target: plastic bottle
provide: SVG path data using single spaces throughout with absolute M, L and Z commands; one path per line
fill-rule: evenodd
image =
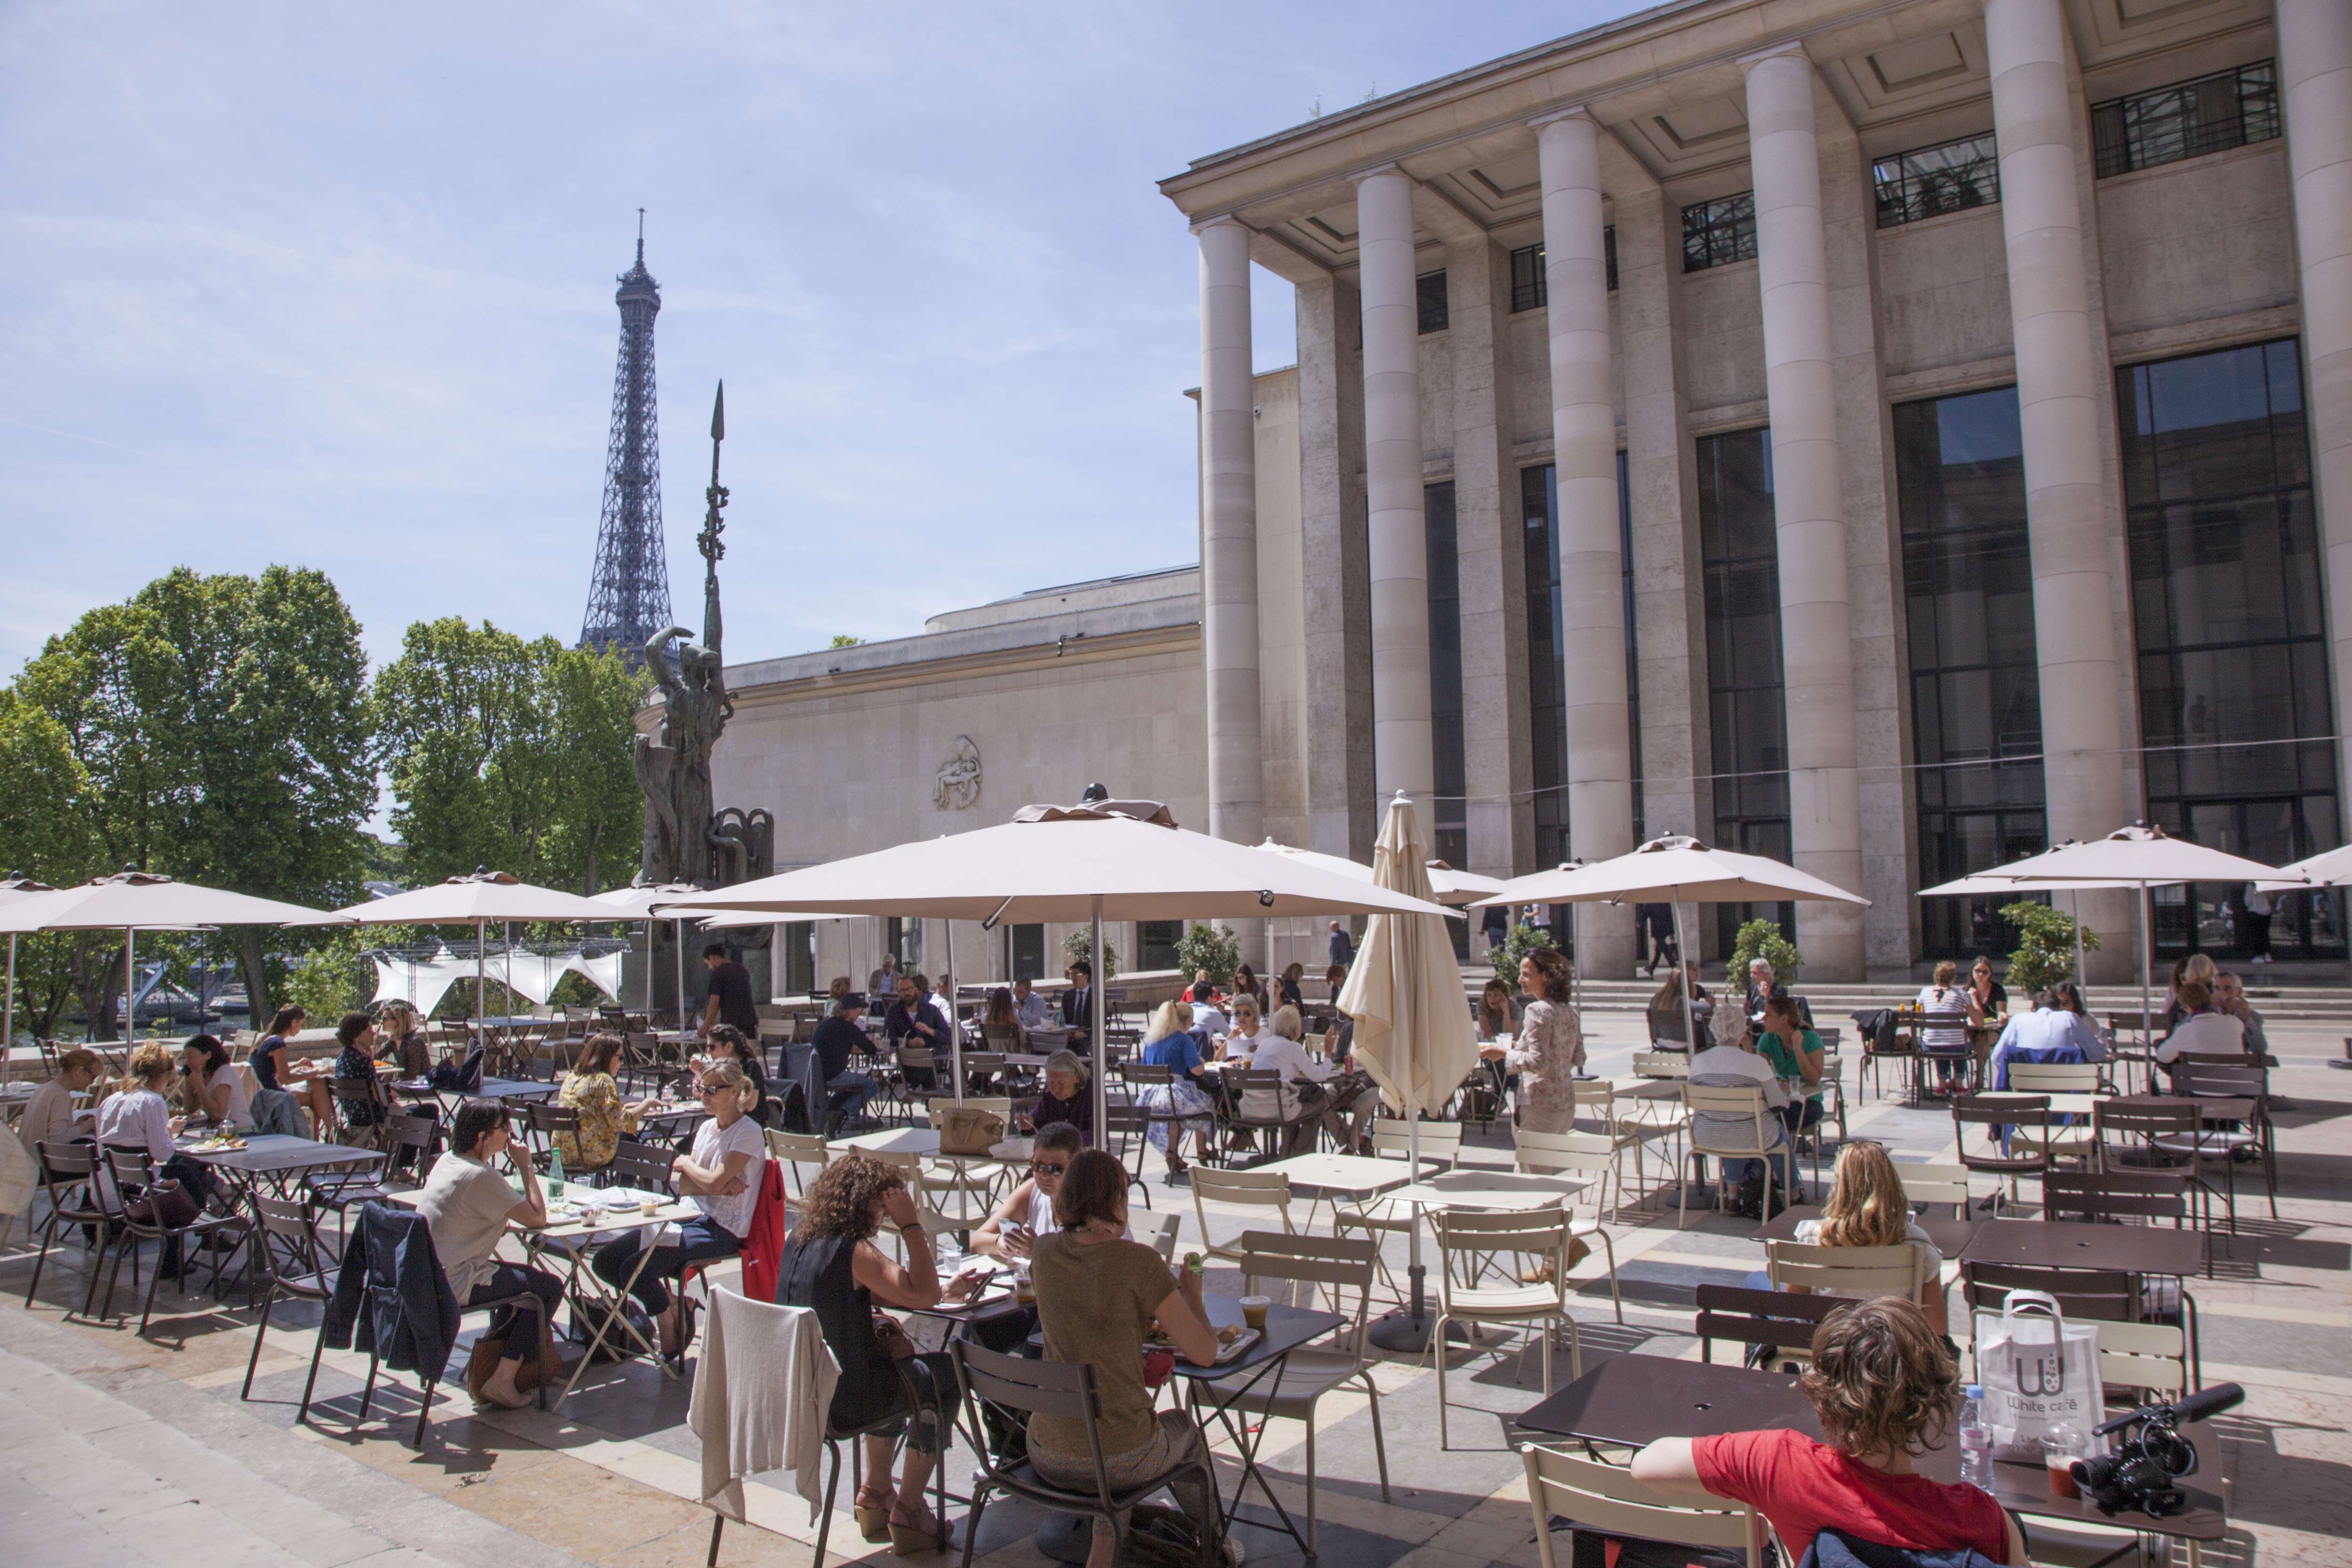
M 1960 1451 L 1960 1480 L 1990 1490 L 1993 1482 L 1991 1452 L 1994 1435 L 1985 1420 L 1981 1385 L 1969 1384 L 1964 1390 L 1965 1398 L 1957 1428 Z

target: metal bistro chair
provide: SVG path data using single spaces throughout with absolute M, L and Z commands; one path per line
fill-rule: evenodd
M 1703 1362 L 1712 1363 L 1712 1344 L 1718 1340 L 1738 1342 L 1750 1353 L 1760 1349 L 1771 1362 L 1809 1361 L 1814 1335 L 1822 1319 L 1847 1303 L 1836 1297 L 1805 1295 L 1702 1283 L 1696 1288 L 1696 1312 L 1693 1333 L 1701 1342 Z
M 1519 1129 L 1515 1131 L 1515 1156 L 1517 1171 L 1533 1174 L 1571 1173 L 1590 1177 L 1595 1186 L 1593 1216 L 1589 1220 L 1575 1216 L 1573 1197 L 1563 1194 L 1560 1209 L 1570 1217 L 1572 1237 L 1580 1241 L 1599 1240 L 1602 1246 L 1616 1321 L 1624 1322 L 1612 1239 L 1599 1220 L 1601 1195 L 1618 1171 L 1619 1146 L 1610 1135 L 1580 1132 L 1549 1134 Z
M 1416 1225 L 1412 1205 L 1400 1204 L 1387 1194 L 1374 1194 L 1360 1202 L 1336 1201 L 1333 1205 L 1333 1232 L 1342 1238 L 1360 1229 L 1376 1241 L 1383 1234 L 1408 1235 Z M 1449 1171 L 1459 1167 L 1465 1129 L 1459 1121 L 1435 1121 L 1423 1118 L 1419 1126 L 1419 1151 L 1423 1163 L 1439 1162 Z M 1409 1158 L 1413 1131 L 1407 1121 L 1379 1117 L 1372 1121 L 1370 1140 L 1373 1157 L 1402 1162 Z M 1376 1270 L 1387 1289 L 1402 1300 L 1402 1290 L 1380 1250 L 1374 1253 Z M 1424 1170 L 1412 1173 L 1416 1181 L 1427 1173 Z
M 1150 1146 L 1148 1137 L 1150 1119 L 1143 1110 L 1130 1104 L 1106 1103 L 1106 1127 L 1099 1145 L 1118 1160 L 1126 1174 L 1129 1186 L 1141 1193 L 1148 1211 L 1152 1207 L 1150 1185 L 1144 1174 L 1144 1163 Z
M 259 1355 L 276 1301 L 282 1296 L 324 1304 L 332 1297 L 334 1284 L 320 1258 L 315 1230 L 305 1205 L 257 1193 L 252 1198 L 260 1228 L 255 1256 L 267 1279 L 255 1338 L 239 1398 L 249 1399 Z M 307 1413 L 315 1385 L 317 1364 L 315 1357 L 298 1410 L 298 1425 Z
M 1683 1089 L 1685 1112 L 1691 1130 L 1685 1158 L 1694 1162 L 1711 1155 L 1717 1160 L 1717 1207 L 1728 1187 L 1728 1160 L 1760 1160 L 1764 1173 L 1762 1212 L 1769 1220 L 1779 1172 L 1774 1154 L 1788 1161 L 1788 1175 L 1794 1177 L 1794 1143 L 1785 1136 L 1785 1125 L 1769 1105 L 1761 1084 L 1706 1086 L 1685 1083 Z M 1700 1117 L 1748 1120 L 1753 1129 L 1746 1142 L 1739 1142 L 1724 1128 L 1704 1131 Z M 1686 1224 L 1688 1185 L 1678 1181 L 1682 1192 L 1677 1229 Z M 1782 1207 L 1789 1202 L 1785 1189 L 1781 1194 Z
M 1286 1085 L 1278 1071 L 1245 1069 L 1230 1070 L 1223 1076 L 1234 1110 L 1227 1125 L 1235 1130 L 1254 1133 L 1259 1140 L 1262 1153 L 1278 1153 L 1278 1142 L 1296 1127 L 1322 1114 L 1319 1108 L 1310 1111 L 1305 1102 L 1305 1096 Z
M 2200 1163 L 2217 1160 L 2222 1164 L 2231 1234 L 2236 1236 L 2235 1173 L 2242 1154 L 2263 1163 L 2271 1217 L 2278 1218 L 2275 1144 L 2268 1107 L 2266 1070 L 2259 1066 L 2234 1066 L 2184 1060 L 2175 1065 L 2174 1090 L 2185 1099 L 2218 1098 L 2242 1099 L 2251 1104 L 2244 1121 L 2227 1124 L 2200 1122 L 2193 1135 L 2186 1140 L 2177 1135 L 2158 1138 L 2158 1145 L 2169 1153 L 2189 1153 Z
M 1575 1231 L 1570 1215 L 1559 1208 L 1515 1213 L 1438 1209 L 1426 1215 L 1440 1251 L 1436 1317 L 1432 1328 L 1431 1352 L 1437 1367 L 1440 1447 L 1449 1447 L 1444 1384 L 1448 1322 L 1458 1321 L 1473 1326 L 1509 1323 L 1538 1325 L 1542 1388 L 1552 1389 L 1552 1342 L 1558 1326 L 1564 1323 L 1569 1331 L 1571 1378 L 1581 1375 L 1580 1337 L 1567 1303 L 1570 1243 Z M 1498 1255 L 1530 1256 L 1550 1260 L 1553 1274 L 1547 1283 L 1487 1286 L 1475 1283 L 1489 1259 Z M 1514 1382 L 1523 1375 L 1526 1347 L 1523 1343 Z
M 1192 1473 L 1214 1495 L 1214 1478 L 1204 1460 L 1190 1457 L 1127 1488 L 1113 1490 L 1104 1465 L 1099 1431 L 1100 1404 L 1092 1366 L 1036 1361 L 990 1352 L 960 1338 L 950 1342 L 964 1394 L 969 1431 L 983 1432 L 982 1406 L 993 1407 L 1018 1421 L 1040 1415 L 1082 1421 L 1094 1463 L 1094 1485 L 1089 1489 L 1059 1486 L 1044 1480 L 1025 1459 L 1007 1465 L 984 1455 L 974 1483 L 971 1510 L 963 1533 L 962 1568 L 971 1568 L 973 1543 L 991 1493 L 1002 1491 L 1051 1511 L 1108 1521 L 1117 1539 L 1115 1562 L 1126 1562 L 1129 1510 L 1181 1474 Z M 1211 1568 L 1222 1559 L 1222 1543 L 1214 1539 L 1202 1542 L 1199 1568 Z
M 1673 1501 L 1632 1479 L 1626 1468 L 1532 1444 L 1522 1450 L 1540 1568 L 1559 1568 L 1552 1539 L 1552 1518 L 1564 1515 L 1571 1525 L 1614 1535 L 1741 1554 L 1747 1568 L 1763 1568 L 1765 1529 L 1752 1508 L 1743 1504 L 1687 1505 Z
M 1207 1256 L 1230 1264 L 1238 1260 L 1243 1251 L 1241 1237 L 1220 1244 L 1210 1229 L 1203 1199 L 1212 1199 L 1232 1205 L 1277 1209 L 1285 1234 L 1297 1234 L 1289 1211 L 1291 1194 L 1287 1177 L 1282 1173 L 1243 1170 L 1223 1170 L 1195 1165 L 1192 1172 L 1192 1192 L 1203 1249 Z
M 1316 1407 L 1323 1394 L 1342 1388 L 1360 1388 L 1369 1400 L 1382 1502 L 1391 1499 L 1378 1391 L 1365 1356 L 1365 1330 L 1378 1242 L 1253 1231 L 1240 1237 L 1238 1264 L 1247 1289 L 1255 1292 L 1261 1280 L 1321 1287 L 1332 1293 L 1337 1310 L 1346 1312 L 1345 1291 L 1357 1292 L 1352 1325 L 1334 1334 L 1334 1349 L 1296 1349 L 1272 1383 L 1260 1382 L 1255 1373 L 1236 1373 L 1194 1392 L 1219 1395 L 1220 1419 L 1232 1431 L 1228 1411 L 1297 1420 L 1304 1424 L 1307 1524 L 1306 1554 L 1312 1561 L 1317 1552 Z M 1336 1348 L 1340 1332 L 1347 1336 L 1350 1349 Z
M 95 1185 L 100 1160 L 95 1145 L 84 1142 L 41 1140 L 35 1148 L 43 1188 L 50 1207 L 43 1224 L 36 1266 L 26 1297 L 27 1308 L 31 1307 L 49 1250 L 60 1228 L 82 1226 L 94 1236 L 111 1217 Z M 95 1285 L 95 1248 L 103 1244 L 90 1241 L 85 1245 L 93 1250 L 90 1284 Z
M 1908 1203 L 1914 1205 L 1952 1205 L 1954 1218 L 1965 1218 L 1970 1199 L 1967 1166 L 1957 1164 L 1921 1163 L 1897 1163 L 1896 1167 Z
M 2021 1176 L 2042 1177 L 2050 1169 L 2053 1156 L 2049 1144 L 2050 1097 L 2018 1094 L 1957 1095 L 1951 1101 L 1957 1150 L 1961 1164 L 1972 1173 L 1990 1173 L 1997 1178 L 1990 1206 L 1999 1213 L 2004 1178 L 2012 1202 L 2017 1198 L 2017 1182 Z M 2004 1137 L 1993 1146 L 1997 1152 L 1982 1152 L 1982 1138 Z M 1972 1147 L 1971 1128 L 1979 1141 Z
M 1905 1242 L 1885 1247 L 1829 1247 L 1774 1239 L 1766 1241 L 1767 1269 L 1776 1292 L 1800 1286 L 1811 1294 L 1862 1300 L 1890 1296 L 1916 1302 L 1925 1284 L 1926 1250 L 1919 1243 Z
M 245 1236 L 250 1227 L 243 1217 L 215 1215 L 200 1209 L 196 1218 L 184 1226 L 172 1226 L 131 1216 L 140 1196 L 161 1180 L 153 1155 L 143 1147 L 104 1145 L 101 1152 L 116 1194 L 110 1221 L 122 1227 L 108 1268 L 104 1302 L 98 1315 L 108 1318 L 122 1257 L 127 1250 L 133 1255 L 135 1283 L 136 1248 L 143 1239 L 166 1243 L 177 1238 L 183 1275 L 191 1262 L 193 1248 L 217 1238 Z M 160 1250 L 155 1268 L 149 1276 L 138 1332 L 143 1336 L 149 1325 L 156 1289 L 163 1272 Z M 216 1294 L 227 1253 L 215 1250 L 211 1289 Z

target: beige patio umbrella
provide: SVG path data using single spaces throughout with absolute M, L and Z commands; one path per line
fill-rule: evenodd
M 13 1021 L 18 933 L 9 931 L 4 1022 L 0 1022 L 0 1063 L 5 1063 L 14 1045 Z M 17 870 L 0 882 L 0 904 L 6 904 L 31 894 L 56 891 L 50 885 L 37 881 Z
M 1097 959 L 1091 1027 L 1095 1126 L 1107 1126 L 1102 1055 L 1105 1020 L 1102 926 L 1104 921 L 1276 918 L 1295 914 L 1446 913 L 1433 903 L 1181 828 L 1160 802 L 1113 800 L 1097 784 L 1076 806 L 1025 806 L 1008 823 L 946 837 L 928 838 L 734 886 L 701 900 L 745 911 L 798 911 L 802 918 L 839 915 L 894 915 L 975 921 L 992 931 L 999 923 L 1089 922 Z
M 613 921 L 643 921 L 646 928 L 647 942 L 645 991 L 648 1027 L 653 1027 L 653 910 L 656 904 L 709 897 L 705 890 L 691 883 L 677 882 L 633 883 L 592 896 L 591 901 L 615 907 Z M 684 983 L 684 927 L 688 912 L 669 910 L 661 917 L 673 921 L 675 933 L 676 986 L 681 1031 L 687 1026 Z
M 1409 1167 L 1419 1179 L 1418 1122 L 1442 1109 L 1478 1060 L 1477 1045 L 1444 919 L 1433 913 L 1373 914 L 1336 1005 L 1354 1020 L 1352 1050 L 1388 1100 L 1409 1122 Z M 1413 805 L 1402 791 L 1391 802 L 1377 843 L 1372 884 L 1419 900 L 1429 899 L 1430 878 Z M 1430 1322 L 1425 1312 L 1417 1210 L 1409 1233 L 1411 1303 L 1404 1315 L 1390 1317 L 1373 1331 L 1373 1342 L 1391 1350 L 1425 1349 Z
M 617 918 L 610 906 L 579 895 L 521 882 L 510 874 L 480 868 L 476 872 L 347 908 L 337 914 L 355 923 L 370 925 L 474 924 L 477 930 L 477 1004 L 487 1006 L 485 954 L 487 924 L 516 921 L 612 922 Z
M 1678 949 L 1686 955 L 1692 951 L 1681 935 L 1681 904 L 1766 902 L 1790 900 L 1845 902 L 1867 906 L 1870 900 L 1769 858 L 1716 848 L 1687 836 L 1667 835 L 1649 841 L 1624 855 L 1588 865 L 1570 865 L 1511 880 L 1494 895 L 1475 901 L 1472 907 L 1519 903 L 1607 902 L 1615 904 L 1666 901 L 1675 908 Z M 1682 989 L 1687 1047 L 1695 1053 L 1699 1048 L 1687 984 Z
M 211 888 L 128 867 L 122 871 L 72 887 L 40 892 L 26 892 L 0 905 L 0 931 L 15 934 L 47 931 L 121 930 L 125 935 L 125 1039 L 133 1033 L 136 994 L 135 933 L 138 929 L 184 931 L 234 925 L 311 926 L 350 923 L 343 916 L 300 905 Z

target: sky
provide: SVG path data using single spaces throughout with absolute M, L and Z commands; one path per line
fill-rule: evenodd
M 92 605 L 122 599 L 173 566 L 251 574 L 275 563 L 325 570 L 354 609 L 372 659 L 394 658 L 411 622 L 452 615 L 574 641 L 586 599 L 603 484 L 618 322 L 612 295 L 646 207 L 646 263 L 664 289 L 656 335 L 668 561 L 675 607 L 699 611 L 698 529 L 713 384 L 728 383 L 726 647 L 730 663 L 919 632 L 926 616 L 1047 585 L 1196 561 L 1197 247 L 1154 183 L 1200 156 L 1639 8 L 1624 0 L 1120 4 L 401 5 L 9 0 L 0 16 L 0 679 Z M 1293 359 L 1288 286 L 1256 272 L 1257 366 Z

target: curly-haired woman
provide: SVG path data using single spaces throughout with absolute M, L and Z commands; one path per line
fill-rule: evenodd
M 1522 991 L 1532 998 L 1526 1008 L 1518 1038 L 1509 1048 L 1491 1044 L 1481 1049 L 1483 1058 L 1503 1063 L 1505 1072 L 1521 1075 L 1517 1124 L 1528 1131 L 1547 1133 L 1572 1131 L 1576 1094 L 1572 1076 L 1586 1061 L 1579 1018 L 1569 1004 L 1572 974 L 1567 956 L 1552 946 L 1530 951 L 1521 963 L 1519 980 Z
M 923 1500 L 923 1489 L 951 1428 L 958 1382 L 950 1356 L 932 1352 L 895 1362 L 876 1339 L 875 1306 L 917 1309 L 936 1305 L 943 1296 L 927 1233 L 903 1176 L 896 1166 L 852 1152 L 830 1163 L 806 1191 L 793 1235 L 781 1262 L 775 1300 L 780 1304 L 814 1310 L 840 1371 L 828 1417 L 836 1430 L 867 1426 L 895 1415 L 911 1417 L 907 1451 L 894 1492 L 889 1458 L 903 1422 L 867 1436 L 864 1482 L 855 1499 L 855 1515 L 866 1541 L 889 1540 L 899 1555 L 931 1551 L 940 1526 Z M 872 1240 L 886 1224 L 900 1234 L 908 1263 L 894 1263 Z
M 1817 1329 L 1802 1387 L 1828 1443 L 1786 1428 L 1654 1441 L 1633 1457 L 1632 1477 L 1680 1502 L 1718 1498 L 1749 1504 L 1767 1516 L 1791 1557 L 1804 1558 L 1821 1530 L 1832 1527 L 1856 1539 L 1912 1552 L 1971 1549 L 1995 1563 L 2022 1564 L 2029 1562 L 2021 1532 L 1991 1496 L 1972 1485 L 1939 1483 L 1915 1473 L 1916 1455 L 1941 1445 L 1959 1402 L 1956 1363 L 1914 1302 L 1883 1297 L 1834 1310 Z

